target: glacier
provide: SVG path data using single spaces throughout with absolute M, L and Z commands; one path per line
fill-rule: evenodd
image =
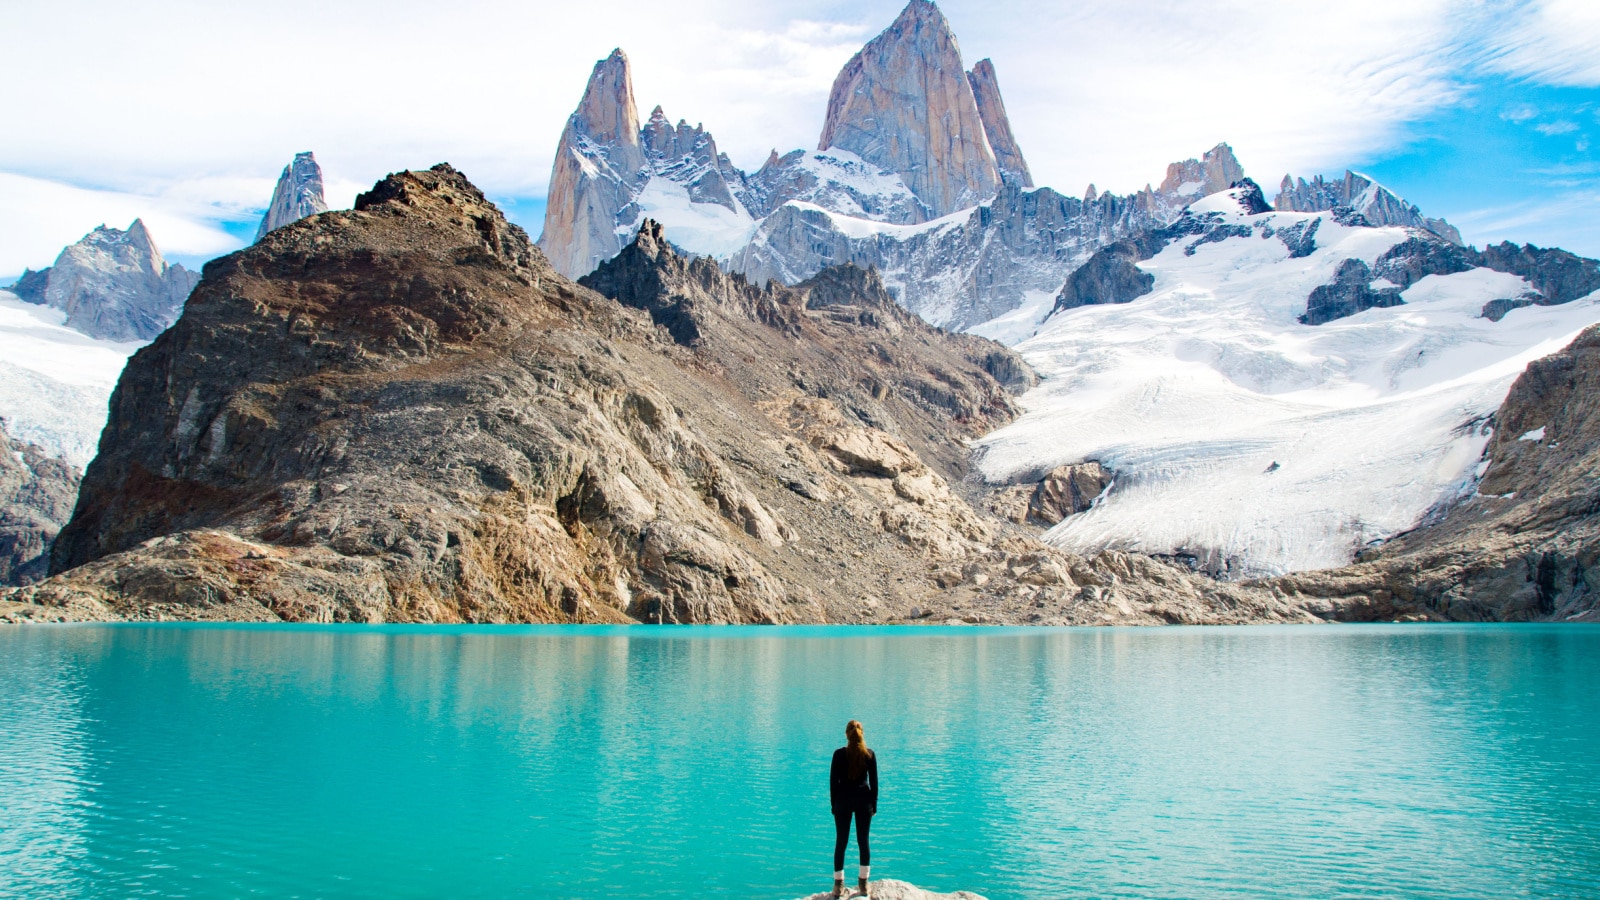
M 1240 578 L 1344 565 L 1361 549 L 1419 525 L 1431 512 L 1473 492 L 1493 413 L 1526 363 L 1559 349 L 1600 317 L 1600 291 L 1564 305 L 1518 307 L 1497 322 L 1483 317 L 1485 303 L 1531 290 L 1524 278 L 1483 268 L 1422 278 L 1403 292 L 1404 305 L 1371 309 L 1315 327 L 1299 323 L 1308 295 L 1350 258 L 1371 264 L 1415 229 L 1340 225 L 1335 213 L 1245 212 L 1236 190 L 1210 195 L 1189 208 L 1237 230 L 1226 239 L 1170 245 L 1138 267 L 1156 278 L 1152 292 L 1128 303 L 1084 306 L 1052 314 L 1014 346 L 1042 377 L 1039 385 L 1020 399 L 1026 411 L 1018 420 L 976 442 L 979 469 L 991 484 L 1024 483 L 1058 465 L 1093 460 L 1115 472 L 1115 483 L 1091 509 L 1053 526 L 1045 540 L 1084 553 L 1110 548 L 1173 556 L 1220 577 Z M 1317 219 L 1316 250 L 1298 259 L 1271 233 Z M 1007 338 L 1028 330 L 1004 318 L 973 330 Z
M 47 454 L 64 459 L 81 470 L 95 454 L 107 415 L 109 399 L 128 357 L 148 342 L 96 339 L 66 326 L 66 311 L 25 302 L 9 291 L 0 291 L 0 415 L 12 437 L 39 445 Z

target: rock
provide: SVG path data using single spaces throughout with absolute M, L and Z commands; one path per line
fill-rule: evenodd
M 1516 275 L 1528 281 L 1536 293 L 1527 301 L 1541 305 L 1559 305 L 1584 297 L 1600 289 L 1600 261 L 1584 258 L 1557 248 L 1539 248 L 1529 244 L 1519 247 L 1509 242 L 1489 246 L 1476 255 L 1476 263 L 1492 270 Z M 1485 317 L 1498 320 L 1505 311 L 1493 316 L 1486 308 Z M 1524 305 L 1529 303 L 1516 303 L 1512 307 Z
M 1029 170 L 1013 134 L 1000 92 L 992 60 L 984 59 L 978 62 L 967 75 L 976 101 L 980 118 L 1002 180 L 1013 182 L 1025 188 L 1034 187 Z
M 1394 287 L 1372 288 L 1374 273 L 1366 263 L 1358 259 L 1346 259 L 1338 266 L 1333 283 L 1314 288 L 1307 300 L 1307 312 L 1298 318 L 1303 324 L 1318 325 L 1372 308 L 1402 305 L 1401 289 Z
M 611 258 L 625 245 L 616 228 L 628 217 L 627 209 L 648 178 L 627 57 L 619 48 L 595 65 L 581 101 L 563 129 L 551 174 L 541 248 L 556 270 L 573 278 L 591 271 L 599 262 Z
M 818 151 L 841 148 L 886 171 L 900 175 L 936 218 L 992 198 L 1001 180 L 971 85 L 966 77 L 956 41 L 943 14 L 929 0 L 911 0 L 894 22 L 860 51 L 840 70 L 831 91 Z
M 986 900 L 980 895 L 966 891 L 957 891 L 953 893 L 935 893 L 923 890 L 908 883 L 891 879 L 873 879 L 871 883 L 871 896 L 877 900 Z M 808 896 L 805 900 L 830 900 L 832 893 L 831 889 Z
M 1220 144 L 1197 160 L 1193 159 L 1170 164 L 1158 190 L 1159 194 L 1174 198 L 1184 198 L 1190 201 L 1217 193 L 1237 185 L 1246 179 L 1244 170 L 1228 145 Z
M 1136 242 L 1131 240 L 1122 240 L 1100 249 L 1083 264 L 1073 271 L 1055 301 L 1052 313 L 1089 305 L 1111 303 L 1126 303 L 1151 292 L 1155 281 L 1154 276 L 1139 269 L 1135 264 L 1145 258 Z
M 1029 520 L 1048 526 L 1057 524 L 1067 517 L 1087 510 L 1113 482 L 1114 476 L 1098 462 L 1091 461 L 1084 463 L 1060 466 L 1050 472 L 1039 482 L 1030 499 L 1027 515 Z
M 77 468 L 62 460 L 47 456 L 38 446 L 15 439 L 6 433 L 4 420 L 0 420 L 0 585 L 26 584 L 44 578 L 47 574 L 50 547 L 57 534 L 70 517 L 77 497 L 81 474 Z
M 1453 244 L 1464 244 L 1458 230 L 1442 219 L 1427 218 L 1415 205 L 1407 203 L 1387 189 L 1368 178 L 1348 170 L 1341 181 L 1327 182 L 1319 175 L 1309 181 L 1284 176 L 1274 207 L 1280 211 L 1315 212 L 1344 209 L 1373 226 L 1403 226 L 1421 229 Z
M 298 153 L 283 171 L 276 185 L 268 208 L 258 228 L 256 240 L 260 240 L 266 233 L 306 217 L 326 211 L 328 207 L 324 195 L 322 173 L 311 151 Z
M 166 329 L 176 318 L 200 275 L 175 264 L 168 266 L 141 219 L 136 219 L 126 231 L 100 226 L 73 245 L 64 249 L 50 268 L 36 272 L 28 271 L 12 288 L 21 298 L 66 312 L 66 325 L 91 337 L 121 342 L 148 341 Z

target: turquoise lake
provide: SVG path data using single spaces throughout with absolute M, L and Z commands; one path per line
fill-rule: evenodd
M 879 758 L 884 791 L 873 827 L 874 875 L 1004 898 L 1600 897 L 1600 628 L 1580 626 L 1335 626 L 1190 629 L 702 628 L 382 628 L 162 626 L 0 627 L 0 897 L 794 897 L 827 888 L 833 847 L 825 777 L 846 720 L 859 717 Z

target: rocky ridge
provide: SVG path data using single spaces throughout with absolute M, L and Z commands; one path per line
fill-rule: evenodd
M 0 585 L 18 585 L 40 580 L 47 575 L 50 548 L 57 534 L 70 517 L 82 476 L 77 468 L 62 460 L 49 456 L 36 445 L 18 440 L 7 433 L 4 420 L 0 420 Z
M 1302 611 L 1141 558 L 1110 552 L 1089 560 L 1051 549 L 970 505 L 964 441 L 1013 415 L 1007 387 L 1026 384 L 1027 368 L 997 344 L 935 330 L 900 310 L 868 271 L 835 269 L 798 288 L 757 288 L 705 261 L 680 258 L 653 226 L 591 282 L 622 302 L 568 281 L 455 170 L 443 166 L 386 177 L 348 211 L 323 214 L 271 232 L 257 245 L 213 263 L 180 322 L 131 360 L 117 391 L 101 454 L 89 466 L 75 513 L 52 549 L 52 578 L 7 594 L 1 616 L 14 620 L 200 618 L 314 621 L 657 621 L 666 622 L 971 621 L 1108 622 L 1306 620 Z
M 38 272 L 28 271 L 9 289 L 24 301 L 63 310 L 67 326 L 91 337 L 122 342 L 151 340 L 177 319 L 185 300 L 201 276 L 177 264 L 168 265 L 141 219 L 136 219 L 125 231 L 101 225 L 76 243 L 63 249 L 52 266 Z
M 1416 205 L 1408 203 L 1386 188 L 1363 175 L 1347 170 L 1343 179 L 1329 182 L 1319 174 L 1310 181 L 1284 176 L 1273 207 L 1281 211 L 1314 212 L 1346 210 L 1375 226 L 1403 226 L 1421 229 L 1455 245 L 1464 245 L 1460 232 L 1444 220 L 1424 216 Z
M 324 212 L 328 209 L 324 195 L 322 173 L 311 151 L 298 153 L 280 175 L 267 210 L 258 228 L 255 240 L 260 240 L 266 233 L 308 216 Z

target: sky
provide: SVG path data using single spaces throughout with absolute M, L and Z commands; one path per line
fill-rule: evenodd
M 0 100 L 8 119 L 0 149 L 0 282 L 51 262 L 62 247 L 103 222 L 120 228 L 141 216 L 168 257 L 193 265 L 250 241 L 278 174 L 297 151 L 314 150 L 325 172 L 330 204 L 341 208 L 386 172 L 450 161 L 536 236 L 556 142 L 595 62 L 620 45 L 630 57 L 641 115 L 660 103 L 669 117 L 704 124 L 737 165 L 754 170 L 771 151 L 815 146 L 833 76 L 858 48 L 894 20 L 903 0 L 676 0 L 613 0 L 602 7 L 561 1 L 277 0 L 272 4 L 199 0 L 0 0 L 8 53 Z M 1122 194 L 1161 180 L 1166 165 L 1227 141 L 1270 198 L 1284 174 L 1340 176 L 1347 167 L 1371 175 L 1479 245 L 1510 239 L 1600 256 L 1600 3 L 1593 0 L 1061 0 L 944 0 L 967 65 L 993 59 L 1013 127 L 1037 183 L 1077 195 L 1089 184 Z

